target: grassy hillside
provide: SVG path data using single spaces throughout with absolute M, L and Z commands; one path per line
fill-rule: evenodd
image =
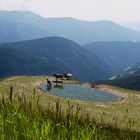
M 116 86 L 129 89 L 136 90 L 140 90 L 140 76 L 136 76 L 132 75 L 133 76 L 127 76 L 123 78 L 122 76 L 122 78 L 118 78 L 114 80 L 106 81 L 102 83 L 104 83 Z
M 20 75 L 24 74 L 29 75 L 36 75 L 42 72 L 44 72 L 46 71 L 43 71 L 43 67 L 42 66 L 41 63 L 38 62 L 37 59 L 34 58 L 20 50 L 15 48 L 7 47 L 1 47 L 0 50 L 0 77 L 4 77 L 14 75 Z M 41 66 L 42 68 L 41 70 Z
M 73 100 L 68 100 L 45 93 L 38 89 L 38 85 L 44 81 L 47 77 L 11 77 L 0 81 L 0 90 L 1 95 L 0 102 L 0 115 L 1 113 L 0 122 L 0 139 L 5 140 L 14 139 L 21 140 L 30 139 L 37 140 L 42 139 L 61 140 L 66 139 L 71 140 L 75 139 L 84 140 L 90 140 L 94 139 L 99 140 L 111 140 L 112 138 L 116 140 L 125 139 L 131 139 L 138 140 L 140 137 L 140 133 L 135 131 L 139 131 L 139 111 L 137 111 L 139 108 L 139 92 L 126 91 L 126 90 L 110 87 L 108 88 L 117 92 L 121 90 L 122 94 L 128 97 L 122 102 L 116 103 L 107 103 L 85 102 Z M 103 86 L 99 88 L 107 89 L 107 86 Z M 9 90 L 12 85 L 13 89 Z

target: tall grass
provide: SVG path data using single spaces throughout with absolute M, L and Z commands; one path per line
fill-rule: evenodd
M 0 100 L 0 140 L 113 140 L 111 139 L 120 140 L 140 140 L 140 133 L 133 131 L 132 132 L 130 127 L 122 130 L 117 127 L 117 118 L 114 118 L 115 123 L 115 127 L 110 126 L 105 124 L 103 117 L 104 117 L 104 112 L 101 118 L 101 123 L 97 124 L 95 120 L 90 117 L 90 115 L 82 111 L 79 105 L 75 106 L 75 107 L 71 105 L 69 101 L 66 110 L 62 109 L 61 104 L 60 106 L 59 100 L 55 102 L 55 106 L 48 103 L 46 107 L 42 107 L 39 98 L 40 97 L 36 95 L 36 91 L 34 90 L 32 98 L 28 98 L 22 94 L 17 94 L 13 96 L 13 87 L 11 87 L 9 92 L 9 96 L 3 96 Z

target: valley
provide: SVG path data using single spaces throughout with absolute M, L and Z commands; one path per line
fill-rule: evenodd
M 65 38 L 59 37 L 48 37 L 32 40 L 24 41 L 12 43 L 6 43 L 0 44 L 0 66 L 1 64 L 0 73 L 0 77 L 3 77 L 17 75 L 52 75 L 55 73 L 66 73 L 68 72 L 73 73 L 75 79 L 83 81 L 92 82 L 96 81 L 105 80 L 114 75 L 120 74 L 123 70 L 132 65 L 140 61 L 140 54 L 139 56 L 140 48 L 140 43 L 128 42 L 96 42 L 83 46 L 71 40 Z
M 13 11 L 15 10 L 4 11 L 0 10 L 0 140 L 88 140 L 140 140 L 140 134 L 140 60 L 140 33 L 138 27 L 128 26 L 124 26 L 110 20 L 88 21 L 69 17 L 46 17 L 30 11 Z M 68 72 L 71 76 L 68 80 L 65 76 Z M 57 82 L 55 75 L 61 75 Z
M 140 88 L 140 66 L 139 68 L 140 64 L 140 63 L 137 63 L 137 64 L 131 67 L 129 67 L 122 72 L 121 74 L 114 76 L 114 78 L 110 78 L 110 80 L 106 81 L 101 82 L 103 83 L 109 84 L 111 85 L 118 86 L 124 88 L 135 90 L 138 90 L 139 92 Z

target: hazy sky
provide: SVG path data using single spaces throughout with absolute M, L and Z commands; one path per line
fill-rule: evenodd
M 140 0 L 0 0 L 0 10 L 29 10 L 39 14 L 46 17 L 74 17 L 79 19 L 92 20 L 112 20 L 118 22 L 127 22 L 140 21 Z

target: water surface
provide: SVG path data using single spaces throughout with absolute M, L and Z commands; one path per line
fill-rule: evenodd
M 121 97 L 115 95 L 108 92 L 102 91 L 95 89 L 86 87 L 82 87 L 77 85 L 69 84 L 54 84 L 53 82 L 51 89 L 47 89 L 47 85 L 42 85 L 42 89 L 45 91 L 49 92 L 51 94 L 58 96 L 64 97 L 66 98 L 80 100 L 84 101 L 88 101 L 105 102 L 113 102 L 117 101 L 121 99 Z

